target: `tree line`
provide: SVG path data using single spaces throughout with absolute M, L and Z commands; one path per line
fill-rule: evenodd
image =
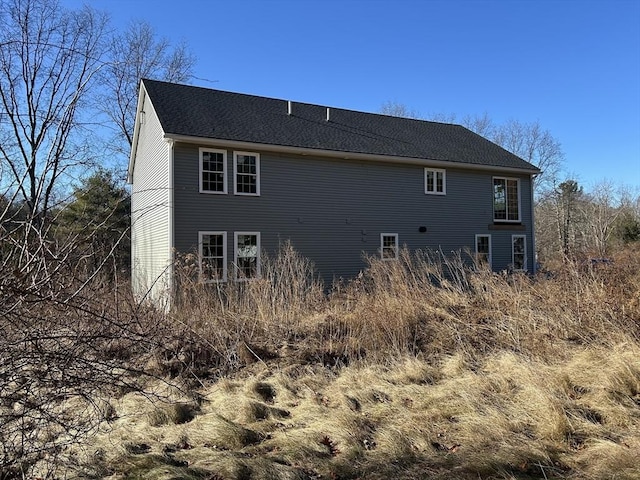
M 534 179 L 536 241 L 538 258 L 543 263 L 594 258 L 604 259 L 616 248 L 640 241 L 640 187 L 633 188 L 603 180 L 586 190 L 579 182 L 564 172 L 565 157 L 560 141 L 537 122 L 527 123 L 512 119 L 502 124 L 496 124 L 487 114 L 464 117 L 457 122 L 490 140 L 538 167 L 543 172 Z M 379 110 L 382 114 L 444 122 L 456 122 L 455 115 L 434 114 L 425 119 L 415 110 L 396 102 L 385 102 Z

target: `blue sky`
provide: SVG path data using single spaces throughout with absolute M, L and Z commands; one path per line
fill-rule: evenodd
M 117 28 L 134 19 L 144 19 L 172 41 L 186 41 L 198 59 L 194 84 L 214 88 L 377 113 L 386 101 L 401 103 L 427 117 L 432 114 L 479 115 L 486 113 L 498 124 L 513 119 L 526 123 L 537 121 L 561 142 L 565 155 L 565 172 L 588 187 L 603 179 L 640 189 L 640 1 L 636 0 L 319 0 L 87 0 L 92 7 L 109 12 Z M 65 5 L 75 7 L 83 0 L 62 0 Z

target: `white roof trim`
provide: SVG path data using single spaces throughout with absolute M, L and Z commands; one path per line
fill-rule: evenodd
M 140 81 L 139 91 L 137 104 L 136 115 L 134 123 L 134 131 L 128 166 L 127 177 L 127 183 L 131 184 L 133 181 L 133 174 L 135 163 L 135 159 L 137 151 L 138 145 L 140 125 L 140 114 L 143 108 L 146 95 L 146 91 L 142 81 Z
M 173 134 L 164 134 L 165 139 L 179 142 L 192 143 L 208 146 L 216 146 L 248 150 L 257 150 L 301 155 L 305 156 L 312 155 L 347 160 L 361 160 L 408 164 L 445 168 L 455 168 L 490 171 L 495 171 L 532 174 L 538 174 L 540 170 L 485 165 L 430 159 L 394 156 L 376 154 L 358 153 L 277 145 L 219 139 Z

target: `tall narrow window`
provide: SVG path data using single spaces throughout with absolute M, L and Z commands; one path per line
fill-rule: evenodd
M 494 177 L 493 182 L 494 221 L 509 222 L 520 222 L 520 204 L 519 183 L 518 179 Z
M 206 282 L 222 282 L 227 280 L 227 265 L 226 232 L 199 232 L 199 251 L 200 255 L 199 262 L 201 279 Z
M 392 233 L 381 233 L 381 258 L 384 260 L 396 260 L 398 257 L 398 234 Z
M 236 278 L 241 279 L 245 279 L 256 278 L 260 276 L 260 233 L 254 232 L 235 232 L 235 256 Z
M 223 150 L 219 150 L 200 148 L 200 193 L 218 193 L 227 194 L 227 189 L 226 161 L 227 153 Z
M 512 267 L 514 271 L 524 271 L 527 269 L 526 244 L 526 237 L 523 235 L 512 235 Z
M 424 168 L 425 180 L 425 194 L 446 195 L 446 170 L 441 169 Z
M 491 235 L 487 235 L 477 234 L 475 237 L 475 247 L 476 261 L 481 265 L 488 265 L 491 269 Z
M 234 152 L 234 193 L 238 195 L 247 195 L 260 196 L 260 157 L 258 153 Z

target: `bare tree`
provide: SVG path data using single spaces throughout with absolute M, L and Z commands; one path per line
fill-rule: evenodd
M 536 203 L 535 208 L 535 224 L 536 244 L 538 260 L 544 264 L 548 265 L 551 261 L 561 258 L 562 244 L 559 234 L 557 216 L 559 212 L 555 192 L 548 192 L 541 196 Z
M 602 258 L 607 255 L 611 240 L 615 230 L 615 226 L 618 218 L 623 212 L 623 206 L 618 197 L 615 186 L 612 182 L 604 180 L 596 184 L 588 195 L 587 201 L 582 204 L 585 237 L 589 240 L 589 249 Z
M 55 236 L 56 195 L 67 186 L 68 177 L 78 165 L 86 163 L 89 153 L 83 116 L 90 106 L 89 97 L 104 63 L 102 56 L 107 18 L 88 8 L 72 11 L 61 8 L 56 0 L 0 0 L 0 479 L 27 478 L 54 478 L 57 460 L 64 450 L 64 446 L 82 439 L 111 414 L 98 399 L 112 388 L 135 388 L 126 372 L 139 367 L 129 356 L 149 347 L 150 329 L 140 318 L 141 307 L 129 302 L 115 283 L 102 281 L 101 275 L 108 258 L 96 259 L 94 271 L 86 272 L 79 269 L 78 252 L 82 253 L 80 240 L 89 241 L 96 231 L 83 231 L 83 236 Z M 37 471 L 44 464 L 44 474 Z
M 482 136 L 486 138 L 494 138 L 495 136 L 496 127 L 493 121 L 486 112 L 481 115 L 469 115 L 463 118 L 461 124 L 467 128 Z
M 86 160 L 87 155 L 78 135 L 82 127 L 80 119 L 88 93 L 94 82 L 101 65 L 102 42 L 105 34 L 106 17 L 88 8 L 76 11 L 62 9 L 55 0 L 0 0 L 0 140 L 0 158 L 3 187 L 16 193 L 25 203 L 32 218 L 44 218 L 51 207 L 57 185 L 68 171 Z
M 538 197 L 544 192 L 552 191 L 557 182 L 564 160 L 564 156 L 560 142 L 552 136 L 548 130 L 544 130 L 538 122 L 530 123 L 522 123 L 515 120 L 511 120 L 502 125 L 496 125 L 486 112 L 482 115 L 468 115 L 461 120 L 460 124 L 499 145 L 541 169 L 542 173 L 538 175 L 534 184 L 534 190 Z M 422 118 L 416 111 L 401 103 L 388 101 L 381 106 L 380 113 L 393 116 L 418 119 Z M 457 120 L 455 114 L 430 114 L 428 120 L 440 122 L 453 123 Z
M 127 154 L 132 142 L 139 83 L 140 79 L 145 78 L 175 82 L 186 82 L 191 79 L 195 58 L 184 43 L 173 47 L 168 39 L 157 36 L 152 27 L 147 22 L 134 22 L 123 32 L 112 37 L 109 52 L 110 59 L 100 75 L 103 87 L 98 103 L 99 107 L 116 127 L 116 134 L 119 140 L 118 150 Z
M 408 107 L 404 104 L 394 101 L 387 101 L 380 107 L 379 113 L 390 116 L 407 118 L 418 119 L 422 118 L 420 114 L 415 110 Z
M 530 123 L 522 123 L 515 120 L 511 120 L 494 130 L 491 140 L 506 149 L 538 167 L 542 172 L 536 179 L 534 186 L 536 194 L 553 189 L 554 185 L 557 181 L 564 159 L 564 155 L 560 142 L 552 136 L 548 130 L 544 130 L 538 122 Z

